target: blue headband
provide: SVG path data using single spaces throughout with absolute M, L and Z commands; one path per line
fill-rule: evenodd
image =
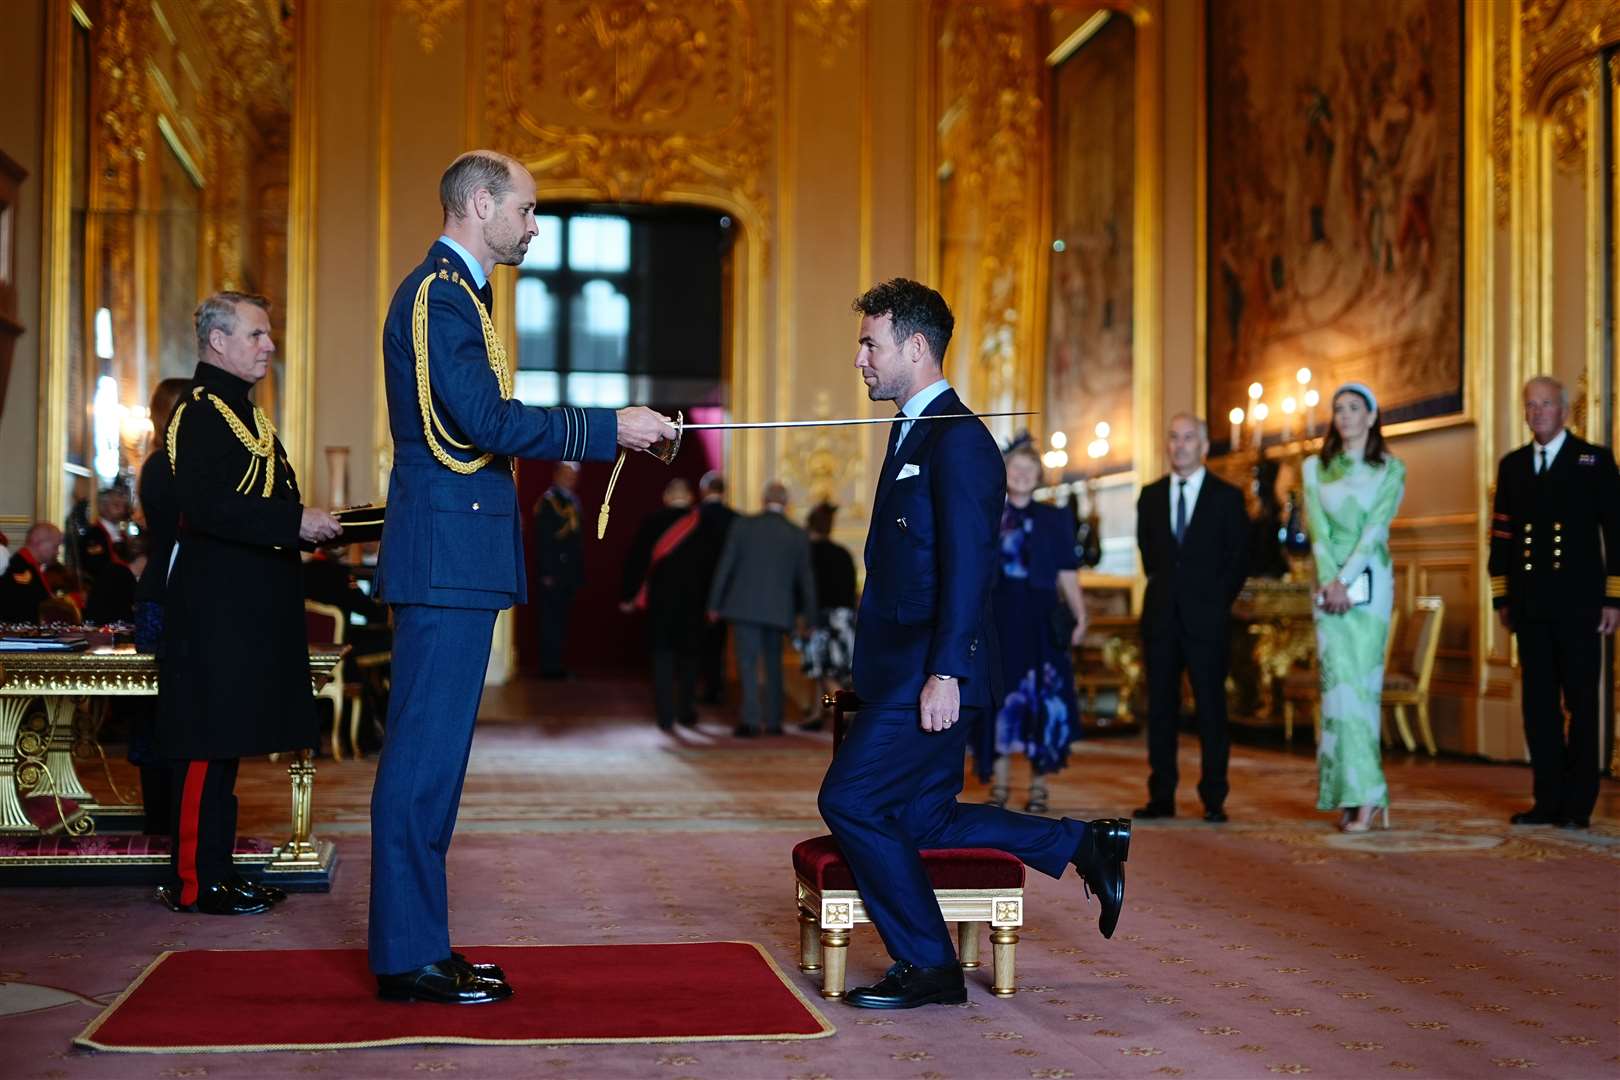
M 1346 392 L 1353 392 L 1361 396 L 1368 405 L 1370 410 L 1375 413 L 1378 411 L 1378 403 L 1372 390 L 1363 383 L 1352 381 L 1342 385 L 1334 391 L 1333 399 Z

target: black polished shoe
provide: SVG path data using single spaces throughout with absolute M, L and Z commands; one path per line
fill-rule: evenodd
M 503 981 L 484 978 L 472 973 L 472 968 L 449 959 L 407 972 L 377 976 L 379 999 L 398 1001 L 420 1001 L 445 1004 L 487 1004 L 506 1000 L 513 995 L 513 988 Z
M 451 956 L 451 962 L 466 968 L 476 976 L 487 979 L 491 979 L 502 982 L 506 981 L 504 970 L 498 965 L 491 963 L 476 963 L 468 961 L 463 953 L 452 951 Z
M 1219 808 L 1206 810 L 1203 816 L 1204 821 L 1210 823 L 1225 823 L 1230 819 L 1225 811 Z
M 181 904 L 179 890 L 167 885 L 159 886 L 158 895 L 171 910 L 178 913 L 198 913 L 214 915 L 246 915 L 266 913 L 271 909 L 271 903 L 267 900 L 251 897 L 237 890 L 228 882 L 218 882 L 200 889 L 196 901 L 189 904 Z
M 882 980 L 872 986 L 852 988 L 846 995 L 846 1003 L 857 1007 L 875 1009 L 908 1009 L 930 1004 L 963 1004 L 968 1001 L 961 966 L 955 963 L 938 967 L 918 968 L 903 960 L 893 965 Z
M 279 887 L 260 882 L 253 882 L 238 874 L 234 874 L 226 881 L 237 891 L 250 899 L 261 900 L 272 905 L 280 904 L 287 899 L 288 894 Z
M 1145 806 L 1135 809 L 1132 813 L 1133 819 L 1146 819 L 1173 818 L 1177 815 L 1173 805 L 1156 804 L 1151 802 Z
M 1561 825 L 1564 821 L 1563 815 L 1533 807 L 1531 809 L 1513 814 L 1510 819 L 1511 824 L 1518 825 Z
M 1099 930 L 1105 938 L 1111 938 L 1119 918 L 1124 899 L 1125 879 L 1123 865 L 1128 857 L 1132 824 L 1125 819 L 1098 819 L 1087 824 L 1085 834 L 1071 859 L 1083 881 L 1088 894 L 1096 894 L 1100 904 Z

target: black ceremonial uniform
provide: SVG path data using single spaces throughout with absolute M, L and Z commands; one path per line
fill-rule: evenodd
M 157 735 L 159 753 L 175 762 L 175 886 L 182 904 L 193 903 L 197 890 L 230 878 L 236 811 L 233 789 L 238 758 L 311 747 L 317 743 L 316 715 L 310 680 L 299 545 L 302 508 L 296 479 L 271 425 L 247 398 L 253 385 L 209 363 L 198 363 L 194 385 L 182 399 L 170 424 L 169 445 L 179 517 L 172 570 L 166 584 Z
M 1510 452 L 1500 461 L 1493 507 L 1489 568 L 1494 608 L 1508 608 L 1517 640 L 1523 679 L 1522 703 L 1526 738 L 1534 774 L 1533 818 L 1587 823 L 1596 800 L 1601 766 L 1598 717 L 1602 643 L 1597 627 L 1604 606 L 1620 606 L 1620 479 L 1612 452 L 1566 432 L 1564 443 L 1539 476 L 1535 442 Z
M 4 577 L 0 582 L 0 623 L 37 623 L 40 604 L 53 597 L 43 569 L 25 546 L 12 555 Z
M 535 506 L 534 530 L 541 586 L 539 590 L 537 624 L 541 676 L 555 678 L 565 674 L 564 653 L 570 609 L 576 592 L 584 582 L 584 560 L 579 501 L 571 492 L 552 486 Z

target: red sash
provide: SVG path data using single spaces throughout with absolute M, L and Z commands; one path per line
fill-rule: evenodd
M 649 583 L 659 563 L 678 548 L 697 528 L 700 518 L 700 509 L 694 506 L 690 511 L 675 521 L 659 538 L 654 546 L 644 580 L 634 600 L 636 610 L 647 609 Z

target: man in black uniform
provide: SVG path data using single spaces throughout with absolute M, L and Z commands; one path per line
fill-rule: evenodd
M 1494 607 L 1504 628 L 1516 634 L 1523 678 L 1522 703 L 1526 739 L 1534 775 L 1534 806 L 1511 817 L 1514 824 L 1556 824 L 1586 829 L 1597 798 L 1601 765 L 1598 717 L 1603 638 L 1620 627 L 1620 481 L 1612 451 L 1586 442 L 1564 428 L 1568 412 L 1567 390 L 1551 377 L 1535 377 L 1524 388 L 1525 419 L 1535 439 L 1505 456 L 1499 465 L 1492 519 L 1489 567 Z
M 540 676 L 547 679 L 562 679 L 568 675 L 563 662 L 569 616 L 574 595 L 584 582 L 580 503 L 574 493 L 580 468 L 575 462 L 561 462 L 556 466 L 551 485 L 536 505 L 534 527 L 540 585 L 537 614 Z
M 0 623 L 38 623 L 39 605 L 53 596 L 46 578 L 46 569 L 54 563 L 62 543 L 63 534 L 54 524 L 39 521 L 29 529 L 23 545 L 11 556 L 4 578 L 0 578 Z
M 694 706 L 697 642 L 703 619 L 704 598 L 700 591 L 698 534 L 701 514 L 692 504 L 692 493 L 688 481 L 677 477 L 666 484 L 662 508 L 646 517 L 632 542 L 623 567 L 620 610 L 624 612 L 646 611 L 646 636 L 652 661 L 658 727 L 669 732 L 677 722 L 691 726 L 698 722 Z
M 707 597 L 731 526 L 739 514 L 725 503 L 726 484 L 722 473 L 712 469 L 701 478 L 699 486 L 701 498 L 699 507 L 700 595 Z M 723 702 L 725 686 L 725 655 L 728 623 L 723 620 L 705 621 L 701 630 L 697 675 L 699 700 L 706 704 L 717 705 Z
M 334 539 L 342 529 L 329 512 L 302 506 L 297 481 L 269 420 L 248 395 L 265 373 L 274 350 L 265 299 L 227 291 L 204 300 L 195 315 L 200 364 L 168 427 L 167 446 L 180 518 L 166 590 L 157 728 L 157 749 L 172 762 L 175 805 L 171 880 L 160 891 L 172 910 L 232 915 L 263 912 L 286 894 L 242 879 L 232 866 L 236 818 L 235 780 L 240 757 L 314 747 L 318 737 L 302 603 L 300 546 Z

